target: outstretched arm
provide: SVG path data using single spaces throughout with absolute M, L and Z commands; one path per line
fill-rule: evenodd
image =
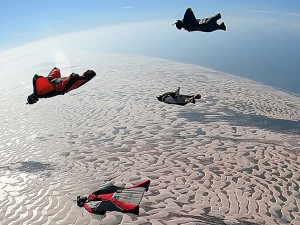
M 183 24 L 189 27 L 195 27 L 199 25 L 199 24 L 191 8 L 188 8 L 185 13 L 184 16 L 183 20 Z
M 125 189 L 123 188 L 126 186 L 117 186 L 109 182 L 110 183 L 105 183 L 103 184 L 92 193 L 94 195 L 98 195 L 102 194 L 113 193 L 119 190 Z
M 175 97 L 178 97 L 180 95 L 179 91 L 180 93 L 180 88 L 179 86 L 175 92 Z

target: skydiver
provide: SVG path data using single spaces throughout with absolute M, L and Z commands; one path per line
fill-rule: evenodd
M 191 103 L 195 104 L 196 103 L 196 99 L 201 99 L 201 95 L 200 94 L 192 95 L 182 95 L 178 92 L 180 92 L 180 88 L 179 86 L 175 92 L 167 92 L 161 95 L 157 96 L 157 98 L 158 100 L 168 104 L 187 105 L 185 104 Z
M 129 187 L 124 187 L 123 185 L 117 186 L 112 183 L 105 183 L 87 197 L 85 196 L 77 196 L 77 205 L 84 208 L 91 213 L 95 214 L 102 215 L 106 213 L 106 211 L 117 211 L 125 213 L 132 213 L 138 215 L 139 213 L 139 205 L 142 199 L 144 192 L 148 190 L 150 184 L 150 180 L 149 179 L 142 181 L 133 185 Z
M 68 77 L 61 77 L 60 68 L 54 67 L 51 71 L 47 77 L 42 76 L 35 74 L 33 78 L 33 94 L 29 95 L 27 99 L 27 104 L 33 104 L 37 102 L 40 98 L 44 98 L 53 97 L 58 95 L 62 95 L 81 86 L 91 80 L 96 74 L 93 70 L 88 70 L 81 76 L 77 74 L 73 73 Z
M 221 19 L 221 14 L 219 13 L 214 16 L 206 18 L 201 19 L 197 19 L 194 14 L 191 8 L 188 8 L 185 13 L 184 16 L 183 20 L 178 20 L 172 25 L 176 24 L 177 29 L 181 30 L 183 28 L 189 32 L 194 31 L 210 32 L 218 30 L 222 30 L 226 31 L 226 26 L 223 21 L 221 24 L 217 24 L 217 20 Z

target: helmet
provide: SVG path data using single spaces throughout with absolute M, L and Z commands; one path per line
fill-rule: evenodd
M 33 93 L 34 94 L 29 95 L 27 99 L 27 104 L 33 104 L 37 102 L 39 100 L 37 96 Z
M 181 20 L 177 20 L 177 22 L 175 24 L 177 28 L 177 29 L 181 30 L 183 27 L 183 22 Z
M 81 196 L 77 196 L 77 204 L 79 207 L 83 207 L 85 202 L 86 202 L 87 198 L 88 197 Z
M 160 101 L 164 100 L 163 99 L 163 96 L 162 95 L 155 97 Z

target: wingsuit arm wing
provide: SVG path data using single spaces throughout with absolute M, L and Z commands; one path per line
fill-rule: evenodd
M 109 183 L 105 183 L 103 184 L 92 193 L 92 194 L 97 195 L 111 193 L 113 193 L 119 190 L 121 190 L 126 186 L 117 186 L 113 184 L 110 181 Z
M 54 89 L 57 89 L 53 86 L 56 86 L 53 84 L 45 77 L 37 75 L 34 75 L 33 80 L 33 84 L 34 94 L 39 98 L 47 98 L 59 95 L 62 95 L 66 93 L 62 90 L 59 91 Z M 64 80 L 63 78 L 62 80 Z
M 184 25 L 188 25 L 190 27 L 194 27 L 199 25 L 199 24 L 191 8 L 188 8 L 185 13 L 184 15 L 183 22 Z

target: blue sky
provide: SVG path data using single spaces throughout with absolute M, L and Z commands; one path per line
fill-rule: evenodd
M 0 0 L 0 51 L 27 43 L 59 35 L 101 27 L 113 27 L 102 38 L 102 42 L 91 48 L 100 51 L 107 51 L 138 54 L 164 58 L 203 66 L 248 78 L 293 92 L 300 93 L 300 0 L 176 0 L 41 0 Z M 198 18 L 209 17 L 221 11 L 222 15 L 221 21 L 225 22 L 228 28 L 226 32 L 220 31 L 209 33 L 203 33 L 197 32 L 189 33 L 171 26 L 176 19 L 181 19 L 187 7 L 191 7 Z M 131 26 L 136 22 L 147 23 L 147 25 Z M 125 28 L 119 29 L 120 24 L 130 24 Z M 118 29 L 118 33 L 114 33 L 113 29 Z M 153 21 L 153 26 L 148 25 Z

